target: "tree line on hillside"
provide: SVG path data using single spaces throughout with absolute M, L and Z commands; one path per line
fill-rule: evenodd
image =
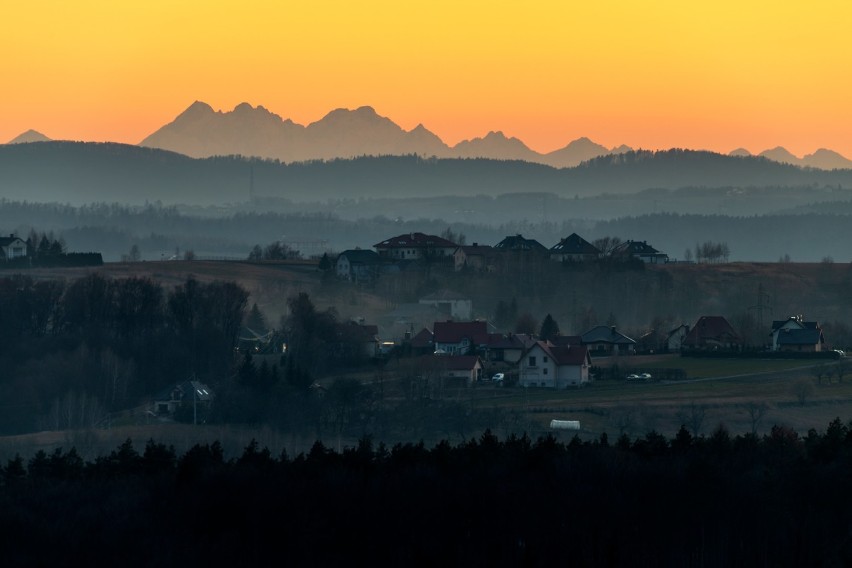
M 107 279 L 94 273 L 74 281 L 38 280 L 20 275 L 0 279 L 0 370 L 0 396 L 7 402 L 0 417 L 0 432 L 12 433 L 43 429 L 92 427 L 108 413 L 132 406 L 144 398 L 193 374 L 201 380 L 221 380 L 231 369 L 233 349 L 244 315 L 248 293 L 230 282 L 201 283 L 191 277 L 170 291 L 148 278 Z
M 196 445 L 182 455 L 151 439 L 140 452 L 129 439 L 109 454 L 85 462 L 73 448 L 9 459 L 2 469 L 0 521 L 5 528 L 4 560 L 15 565 L 78 563 L 148 565 L 159 563 L 263 563 L 278 557 L 292 564 L 335 565 L 346 563 L 377 565 L 457 563 L 500 566 L 532 565 L 683 566 L 698 563 L 710 566 L 751 565 L 784 566 L 846 565 L 852 561 L 849 471 L 852 466 L 852 438 L 849 426 L 837 418 L 822 432 L 811 430 L 805 435 L 777 425 L 763 438 L 750 434 L 733 437 L 721 426 L 708 436 L 695 437 L 684 427 L 671 439 L 652 431 L 643 436 L 562 441 L 550 436 L 532 440 L 524 435 L 499 439 L 489 432 L 455 445 L 443 441 L 430 448 L 419 442 L 376 447 L 367 436 L 355 446 L 337 452 L 318 441 L 306 454 L 275 453 L 251 441 L 239 457 L 227 458 L 218 442 Z

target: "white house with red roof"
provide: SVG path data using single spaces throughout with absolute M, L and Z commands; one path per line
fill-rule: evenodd
M 376 251 L 380 257 L 396 260 L 414 260 L 424 258 L 450 258 L 458 247 L 455 243 L 441 237 L 418 232 L 414 232 L 390 238 L 374 245 Z
M 524 352 L 519 363 L 519 385 L 525 387 L 542 387 L 557 388 L 578 387 L 589 382 L 589 370 L 591 366 L 591 359 L 588 349 L 581 345 L 566 345 L 556 346 L 549 342 L 543 341 L 537 341 L 534 345 Z

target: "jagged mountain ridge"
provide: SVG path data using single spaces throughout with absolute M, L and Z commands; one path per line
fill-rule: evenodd
M 412 154 L 424 157 L 451 158 L 481 158 L 501 160 L 521 160 L 559 168 L 572 167 L 601 156 L 622 154 L 633 149 L 623 144 L 610 149 L 581 136 L 560 149 L 543 154 L 530 149 L 521 139 L 506 136 L 502 131 L 491 131 L 485 136 L 462 141 L 451 147 L 421 124 L 408 132 L 386 117 L 379 115 L 372 107 L 363 106 L 353 110 L 335 109 L 319 120 L 304 126 L 282 118 L 261 106 L 253 107 L 247 103 L 242 103 L 229 112 L 216 111 L 206 103 L 196 101 L 173 121 L 145 138 L 139 145 L 168 150 L 199 158 L 221 155 L 240 155 L 292 162 L 365 156 L 400 155 Z M 831 150 L 822 148 L 799 159 L 782 147 L 762 151 L 759 155 L 776 162 L 823 169 L 852 169 L 852 161 Z M 748 149 L 738 148 L 729 154 L 733 156 L 752 156 Z
M 462 141 L 451 147 L 421 124 L 408 132 L 386 117 L 380 116 L 372 107 L 364 106 L 354 110 L 335 109 L 318 121 L 302 126 L 270 112 L 261 106 L 255 107 L 243 102 L 230 112 L 216 111 L 204 102 L 196 101 L 170 123 L 162 127 L 140 142 L 140 146 L 164 149 L 199 158 L 221 155 L 240 155 L 292 162 L 365 156 L 400 155 L 412 154 L 424 157 L 451 158 L 481 158 L 503 160 L 519 160 L 559 167 L 573 167 L 586 160 L 611 153 L 620 153 L 631 149 L 623 145 L 611 150 L 583 137 L 556 151 L 544 154 L 532 150 L 520 140 L 498 131 L 489 132 L 486 136 Z

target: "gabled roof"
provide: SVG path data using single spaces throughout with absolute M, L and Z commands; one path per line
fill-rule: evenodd
M 426 328 L 424 328 L 419 332 L 412 338 L 410 343 L 412 348 L 425 348 L 430 347 L 433 343 L 433 333 Z
M 404 247 L 423 248 L 441 248 L 458 247 L 455 243 L 438 236 L 416 232 L 401 235 L 388 239 L 374 245 L 374 248 L 400 248 Z
M 785 320 L 774 320 L 772 323 L 772 330 L 773 332 L 779 329 L 788 323 L 792 323 L 797 324 L 800 329 L 821 329 L 817 321 L 804 321 L 801 316 L 792 316 Z
M 686 328 L 687 334 L 689 330 L 690 329 L 688 325 L 684 323 L 683 323 L 669 332 L 668 331 L 667 337 L 671 338 L 670 337 L 680 331 L 681 329 Z
M 579 345 L 564 345 L 558 346 L 546 341 L 537 341 L 535 344 L 525 351 L 524 356 L 534 348 L 538 347 L 555 362 L 557 366 L 580 366 L 589 359 L 589 352 L 587 347 Z
M 377 341 L 378 335 L 378 325 L 364 325 L 352 322 L 338 324 L 335 331 L 338 340 L 344 342 L 370 342 Z
M 588 255 L 598 255 L 602 252 L 596 247 L 575 233 L 571 233 L 568 237 L 564 238 L 550 249 L 551 253 Z
M 465 338 L 478 345 L 485 345 L 488 341 L 487 322 L 483 321 L 460 322 L 448 321 L 443 322 L 435 322 L 433 328 L 435 343 L 459 343 Z
M 534 252 L 547 253 L 548 249 L 542 245 L 537 240 L 531 239 L 526 239 L 519 234 L 514 236 L 507 236 L 494 247 L 495 250 L 500 251 L 530 251 Z
M 613 256 L 651 256 L 655 255 L 668 256 L 647 244 L 646 240 L 641 242 L 628 240 L 615 247 L 610 254 Z
M 488 345 L 488 349 L 520 349 L 525 350 L 535 344 L 536 340 L 531 336 L 527 334 L 511 334 L 507 336 L 500 334 L 489 334 Z
M 0 237 L 0 246 L 6 247 L 10 245 L 16 241 L 20 240 L 21 242 L 25 243 L 25 241 L 13 235 L 6 237 Z
M 494 247 L 487 245 L 481 245 L 476 244 L 467 246 L 464 245 L 457 247 L 456 252 L 462 251 L 466 256 L 486 256 L 492 254 L 494 251 Z
M 615 327 L 605 326 L 601 325 L 593 328 L 581 335 L 582 344 L 599 343 L 606 343 L 622 345 L 631 345 L 636 343 L 636 341 L 617 331 Z
M 213 399 L 213 393 L 206 384 L 196 380 L 188 380 L 162 391 L 154 399 L 158 401 L 165 401 L 172 400 L 172 393 L 177 393 L 176 399 L 182 401 L 189 402 L 193 402 L 193 393 L 197 402 L 207 402 Z
M 823 333 L 818 329 L 785 329 L 780 332 L 778 336 L 778 345 L 816 345 L 824 342 Z
M 442 366 L 448 370 L 473 370 L 478 363 L 481 368 L 482 364 L 480 358 L 475 355 L 470 356 L 436 356 L 440 361 L 441 366 Z
M 739 336 L 723 316 L 702 316 L 692 328 L 682 342 L 687 345 L 700 343 L 709 340 L 722 342 L 739 341 Z
M 344 251 L 337 256 L 338 260 L 342 257 L 346 257 L 351 264 L 359 263 L 362 264 L 378 264 L 382 261 L 376 251 L 360 249 L 353 249 Z
M 552 344 L 557 346 L 574 345 L 582 345 L 582 336 L 563 335 L 559 335 L 554 337 L 549 340 Z

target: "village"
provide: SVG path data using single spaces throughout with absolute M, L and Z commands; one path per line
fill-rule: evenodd
M 487 382 L 497 385 L 560 389 L 582 386 L 602 377 L 641 381 L 660 379 L 638 362 L 624 365 L 632 355 L 667 354 L 702 357 L 838 358 L 843 351 L 830 349 L 819 322 L 806 320 L 800 315 L 773 321 L 765 330 L 765 341 L 757 346 L 746 340 L 723 315 L 704 315 L 694 321 L 634 338 L 620 331 L 616 325 L 594 325 L 574 335 L 563 334 L 549 313 L 542 323 L 513 331 L 500 329 L 486 318 L 475 318 L 474 298 L 444 288 L 419 298 L 417 303 L 400 304 L 373 324 L 360 320 L 341 324 L 340 341 L 357 343 L 365 358 L 415 358 L 423 373 L 468 384 Z M 410 232 L 374 244 L 375 250 L 350 249 L 339 254 L 333 264 L 337 278 L 355 285 L 368 285 L 385 275 L 437 265 L 447 270 L 494 274 L 526 270 L 531 266 L 549 262 L 566 264 L 601 263 L 666 264 L 670 257 L 644 241 L 601 239 L 594 244 L 573 233 L 549 249 L 537 241 L 518 235 L 509 236 L 493 246 L 479 244 L 459 245 L 441 236 Z M 606 370 L 619 362 L 630 371 L 616 376 Z M 666 377 L 684 378 L 682 374 L 666 372 Z

